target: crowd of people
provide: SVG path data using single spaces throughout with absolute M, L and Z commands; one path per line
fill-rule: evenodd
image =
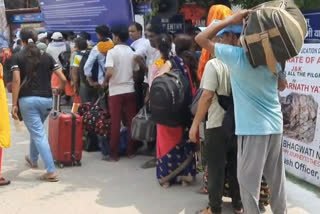
M 15 44 L 15 54 L 11 63 L 12 81 L 12 118 L 18 120 L 21 116 L 30 134 L 30 153 L 25 159 L 30 168 L 38 168 L 39 154 L 44 162 L 47 171 L 40 179 L 53 182 L 58 179 L 46 132 L 44 123 L 52 108 L 52 89 L 58 89 L 59 93 L 64 93 L 65 103 L 71 103 L 79 96 L 82 103 L 95 102 L 105 93 L 106 97 L 102 102 L 102 106 L 109 111 L 111 118 L 111 135 L 109 139 L 101 136 L 96 139 L 102 148 L 103 160 L 116 163 L 120 158 L 119 152 L 120 132 L 122 126 L 126 126 L 128 131 L 126 154 L 128 158 L 134 158 L 138 153 L 140 144 L 131 138 L 132 120 L 141 108 L 152 108 L 153 85 L 159 78 L 174 69 L 182 78 L 186 88 L 184 105 L 179 111 L 185 113 L 182 122 L 175 126 L 156 123 L 156 142 L 146 142 L 154 158 L 144 164 L 143 168 L 156 167 L 156 177 L 162 187 L 167 188 L 174 184 L 191 185 L 200 167 L 198 147 L 202 147 L 205 172 L 203 193 L 209 193 L 209 207 L 198 212 L 202 214 L 222 214 L 222 196 L 231 196 L 234 213 L 239 214 L 244 212 L 250 214 L 260 213 L 269 202 L 274 213 L 283 214 L 287 212 L 284 168 L 281 150 L 282 126 L 282 117 L 281 108 L 278 98 L 278 90 L 282 90 L 287 86 L 280 65 L 278 77 L 272 74 L 266 66 L 252 67 L 238 41 L 242 30 L 242 21 L 248 14 L 247 9 L 233 14 L 231 9 L 223 5 L 215 5 L 210 9 L 207 26 L 197 35 L 191 34 L 172 35 L 164 30 L 159 20 L 154 19 L 145 26 L 145 35 L 141 24 L 133 23 L 129 26 L 120 25 L 110 28 L 106 25 L 96 26 L 98 44 L 91 41 L 90 34 L 83 32 L 78 35 L 56 32 L 51 35 L 45 33 L 37 34 L 33 28 L 23 28 L 20 33 L 21 44 Z M 196 112 L 192 115 L 189 108 L 198 97 Z M 196 53 L 197 47 L 203 48 L 200 60 Z M 225 118 L 231 118 L 228 125 Z

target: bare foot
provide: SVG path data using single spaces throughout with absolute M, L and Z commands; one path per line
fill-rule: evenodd
M 170 188 L 170 184 L 171 183 L 167 182 L 161 185 L 162 187 L 168 189 L 166 188 Z
M 182 181 L 182 185 L 183 187 L 187 187 L 191 185 L 191 183 L 187 181 Z

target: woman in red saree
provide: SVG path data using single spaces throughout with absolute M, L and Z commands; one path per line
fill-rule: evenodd
M 159 182 L 163 187 L 168 188 L 171 184 L 180 183 L 183 185 L 188 185 L 193 181 L 196 174 L 196 167 L 194 151 L 195 145 L 187 142 L 188 136 L 186 130 L 186 125 L 182 125 L 178 127 L 173 127 L 157 124 L 157 160 L 156 164 L 157 170 L 157 177 Z M 149 84 L 151 85 L 154 78 L 158 76 L 162 75 L 162 68 L 168 65 L 167 61 L 173 61 L 189 83 L 189 77 L 187 69 L 183 62 L 183 60 L 177 56 L 173 57 L 171 53 L 172 42 L 169 36 L 165 34 L 159 36 L 157 43 L 161 56 L 153 65 L 150 74 L 151 76 Z M 191 89 L 190 91 L 190 102 L 191 100 Z

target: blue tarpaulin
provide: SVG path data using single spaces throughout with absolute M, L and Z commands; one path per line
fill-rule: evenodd
M 320 41 L 320 10 L 315 10 L 317 11 L 305 11 L 304 14 L 305 17 L 307 22 L 308 28 L 308 34 L 306 38 L 306 41 L 311 40 L 315 40 Z
M 2 33 L 0 33 L 0 48 L 8 48 L 9 47 L 9 43 L 8 42 Z
M 41 10 L 44 16 L 44 21 L 47 28 L 49 32 L 60 31 L 73 31 L 77 33 L 84 31 L 91 33 L 95 39 L 95 27 L 98 25 L 105 24 L 111 27 L 118 24 L 123 24 L 128 25 L 134 20 L 134 16 L 132 4 L 131 0 L 80 0 L 76 1 L 72 0 L 40 0 L 40 4 Z

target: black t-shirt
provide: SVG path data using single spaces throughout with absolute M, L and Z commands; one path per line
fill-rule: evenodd
M 20 90 L 19 97 L 35 96 L 46 97 L 52 97 L 51 81 L 51 77 L 53 72 L 60 68 L 59 66 L 51 56 L 45 53 L 41 55 L 40 59 L 40 63 L 38 67 L 36 72 L 31 79 L 27 76 L 26 65 L 27 67 L 27 62 L 24 54 L 24 50 L 23 50 L 14 55 L 12 62 L 12 69 L 11 67 L 12 72 L 16 70 L 20 71 L 20 79 L 21 77 L 20 83 L 22 86 Z

